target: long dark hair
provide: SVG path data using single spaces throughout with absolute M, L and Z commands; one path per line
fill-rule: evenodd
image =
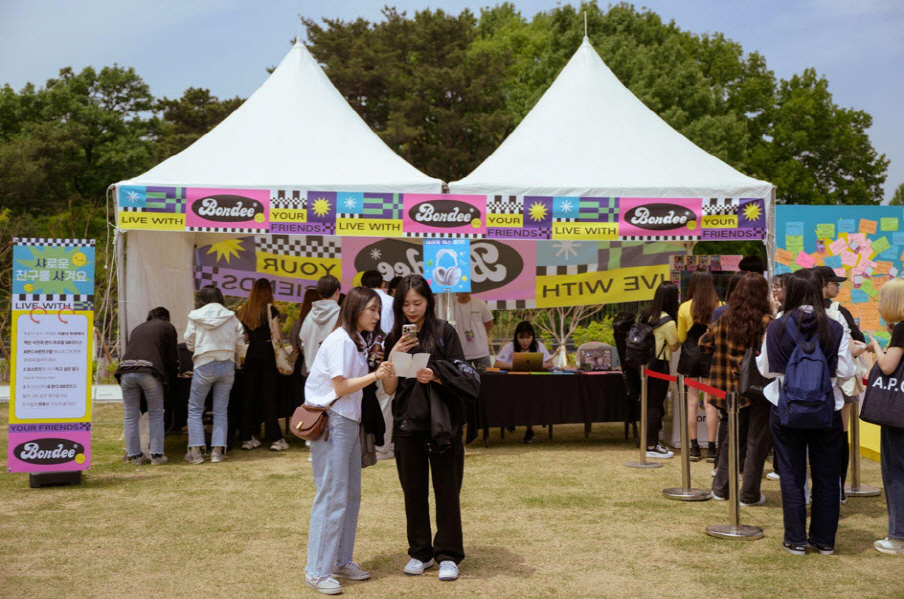
M 357 329 L 357 319 L 365 309 L 370 300 L 376 298 L 379 305 L 379 296 L 373 289 L 362 287 L 355 287 L 348 294 L 337 319 L 337 328 L 342 328 L 355 343 L 359 351 L 363 352 L 369 344 L 372 337 L 381 333 L 378 326 L 374 332 L 364 331 L 359 333 Z
M 732 343 L 739 347 L 748 348 L 756 344 L 758 340 L 758 334 L 762 326 L 763 317 L 772 312 L 768 300 L 769 288 L 768 283 L 762 275 L 746 271 L 729 298 L 727 310 L 721 317 L 722 326 L 727 327 L 727 334 Z
M 712 313 L 719 304 L 719 299 L 714 286 L 712 276 L 709 271 L 696 270 L 692 275 L 689 282 L 687 299 L 692 301 L 692 309 L 693 323 L 708 325 L 712 317 Z
M 439 324 L 435 314 L 435 298 L 426 280 L 421 275 L 411 274 L 402 278 L 393 297 L 393 306 L 394 322 L 392 336 L 397 340 L 402 338 L 402 325 L 408 323 L 403 310 L 403 306 L 407 293 L 412 290 L 426 300 L 427 308 L 423 322 L 418 333 L 418 344 L 422 351 L 432 353 L 437 347 L 440 334 Z
M 268 304 L 272 304 L 274 300 L 273 298 L 271 282 L 265 278 L 258 278 L 253 284 L 252 289 L 246 302 L 240 310 L 240 319 L 250 330 L 254 330 L 262 325 L 262 316 Z M 263 321 L 265 324 L 270 317 L 268 313 Z
M 532 353 L 538 351 L 538 342 L 533 327 L 529 321 L 521 321 L 517 326 L 514 332 L 513 339 L 513 352 L 520 352 L 520 345 L 518 338 L 520 334 L 530 334 L 532 338 L 531 343 L 527 351 Z
M 811 306 L 816 320 L 816 331 L 819 337 L 820 344 L 824 349 L 833 347 L 833 339 L 828 317 L 825 311 L 822 290 L 811 274 L 803 271 L 799 271 L 785 281 L 785 289 L 784 316 L 794 319 L 799 327 L 802 316 L 798 308 L 807 305 Z M 792 314 L 796 309 L 798 313 L 797 318 Z
M 677 313 L 679 305 L 679 297 L 678 288 L 676 284 L 670 281 L 663 281 L 656 290 L 651 304 L 641 315 L 640 320 L 654 326 L 659 322 L 662 312 L 665 312 L 673 321 L 677 321 Z

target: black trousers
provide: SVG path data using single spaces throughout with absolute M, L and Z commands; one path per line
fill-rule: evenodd
M 275 360 L 272 351 L 269 355 L 251 355 L 250 350 L 244 366 L 246 386 L 245 399 L 243 404 L 241 434 L 242 440 L 249 440 L 251 436 L 260 434 L 261 415 L 265 424 L 265 442 L 272 443 L 283 438 L 278 422 L 280 404 L 277 400 L 278 379 L 280 375 L 276 367 Z
M 775 448 L 775 457 L 781 469 L 780 481 L 784 522 L 784 540 L 789 543 L 804 544 L 809 540 L 817 544 L 834 547 L 840 512 L 840 491 L 839 452 L 844 439 L 844 434 L 840 412 L 835 412 L 831 428 L 822 429 L 789 429 L 780 424 L 777 409 L 773 407 L 770 419 Z M 807 513 L 804 490 L 807 474 L 806 469 L 808 456 L 812 481 L 809 536 L 806 527 Z
M 424 562 L 434 559 L 438 562 L 449 560 L 457 564 L 464 559 L 460 496 L 463 479 L 464 453 L 461 428 L 453 437 L 451 448 L 439 455 L 428 452 L 429 433 L 421 433 L 410 436 L 394 435 L 395 459 L 405 502 L 409 556 Z M 436 535 L 431 539 L 431 528 L 428 497 L 431 477 L 436 501 Z
M 770 423 L 771 403 L 765 400 L 753 401 L 750 406 L 740 409 L 738 419 L 739 437 L 738 441 L 739 453 L 739 463 L 743 469 L 743 481 L 739 494 L 740 501 L 746 503 L 755 503 L 760 499 L 761 484 L 766 456 L 772 443 Z M 728 471 L 729 451 L 727 442 L 728 416 L 723 410 L 723 416 L 719 428 L 719 450 L 715 477 L 712 488 L 715 494 L 724 498 L 728 497 L 729 476 L 737 475 Z
M 647 376 L 647 405 L 648 413 L 646 442 L 648 447 L 655 447 L 659 442 L 659 434 L 662 427 L 662 421 L 664 414 L 664 404 L 671 382 Z M 654 359 L 648 367 L 652 370 L 665 374 L 670 374 L 668 360 Z

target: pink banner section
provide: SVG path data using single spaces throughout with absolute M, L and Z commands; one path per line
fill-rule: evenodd
M 486 196 L 461 195 L 404 194 L 403 215 L 404 229 L 406 233 L 424 237 L 467 237 L 486 234 Z
M 269 190 L 251 190 L 188 188 L 186 196 L 186 226 L 217 231 L 258 230 L 265 232 L 269 226 Z
M 91 423 L 43 423 L 41 424 L 9 424 L 7 472 L 11 473 L 18 472 L 44 472 L 89 470 L 90 466 Z
M 656 238 L 680 236 L 699 237 L 702 224 L 702 199 L 670 198 L 623 198 L 619 198 L 619 234 L 622 238 L 630 236 L 639 236 Z

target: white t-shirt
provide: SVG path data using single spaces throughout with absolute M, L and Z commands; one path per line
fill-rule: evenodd
M 374 289 L 380 297 L 382 305 L 381 308 L 381 319 L 379 323 L 380 329 L 387 335 L 392 329 L 394 323 L 393 302 L 393 297 L 381 289 Z
M 496 359 L 503 362 L 510 363 L 513 361 L 514 347 L 513 342 L 508 342 L 501 350 Z M 551 355 L 545 347 L 543 343 L 539 341 L 537 341 L 538 350 L 536 351 L 542 354 L 544 363 L 551 359 Z
M 336 398 L 332 378 L 339 376 L 349 379 L 364 376 L 369 372 L 365 354 L 359 351 L 354 342 L 344 329 L 338 328 L 328 335 L 318 351 L 305 385 L 305 398 L 308 405 L 326 406 Z M 332 405 L 331 409 L 341 415 L 357 422 L 361 421 L 361 404 L 364 391 L 360 390 L 340 398 Z
M 470 360 L 489 356 L 489 349 L 486 329 L 484 323 L 493 321 L 493 316 L 485 301 L 471 296 L 469 303 L 462 304 L 456 299 L 452 300 L 452 313 L 455 323 L 454 327 L 459 336 L 465 359 Z

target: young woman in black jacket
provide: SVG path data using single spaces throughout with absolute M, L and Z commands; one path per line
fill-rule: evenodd
M 442 364 L 465 359 L 457 333 L 452 325 L 435 317 L 435 298 L 425 279 L 419 275 L 408 275 L 398 284 L 393 303 L 394 325 L 386 340 L 386 347 L 392 348 L 387 359 L 398 353 L 431 353 L 428 367 L 418 371 L 415 378 L 386 377 L 383 383 L 386 394 L 394 394 L 393 403 L 395 456 L 400 482 L 404 493 L 410 561 L 404 569 L 406 575 L 419 575 L 439 561 L 439 580 L 454 580 L 458 578 L 458 565 L 464 557 L 460 501 L 460 492 L 463 480 L 464 452 L 462 441 L 462 426 L 464 422 L 464 401 L 439 374 Z M 447 407 L 452 431 L 449 445 L 438 444 L 431 433 L 431 393 Z M 432 540 L 428 501 L 431 470 L 436 504 L 436 535 Z M 417 336 L 402 335 L 402 327 L 405 323 L 417 325 Z

